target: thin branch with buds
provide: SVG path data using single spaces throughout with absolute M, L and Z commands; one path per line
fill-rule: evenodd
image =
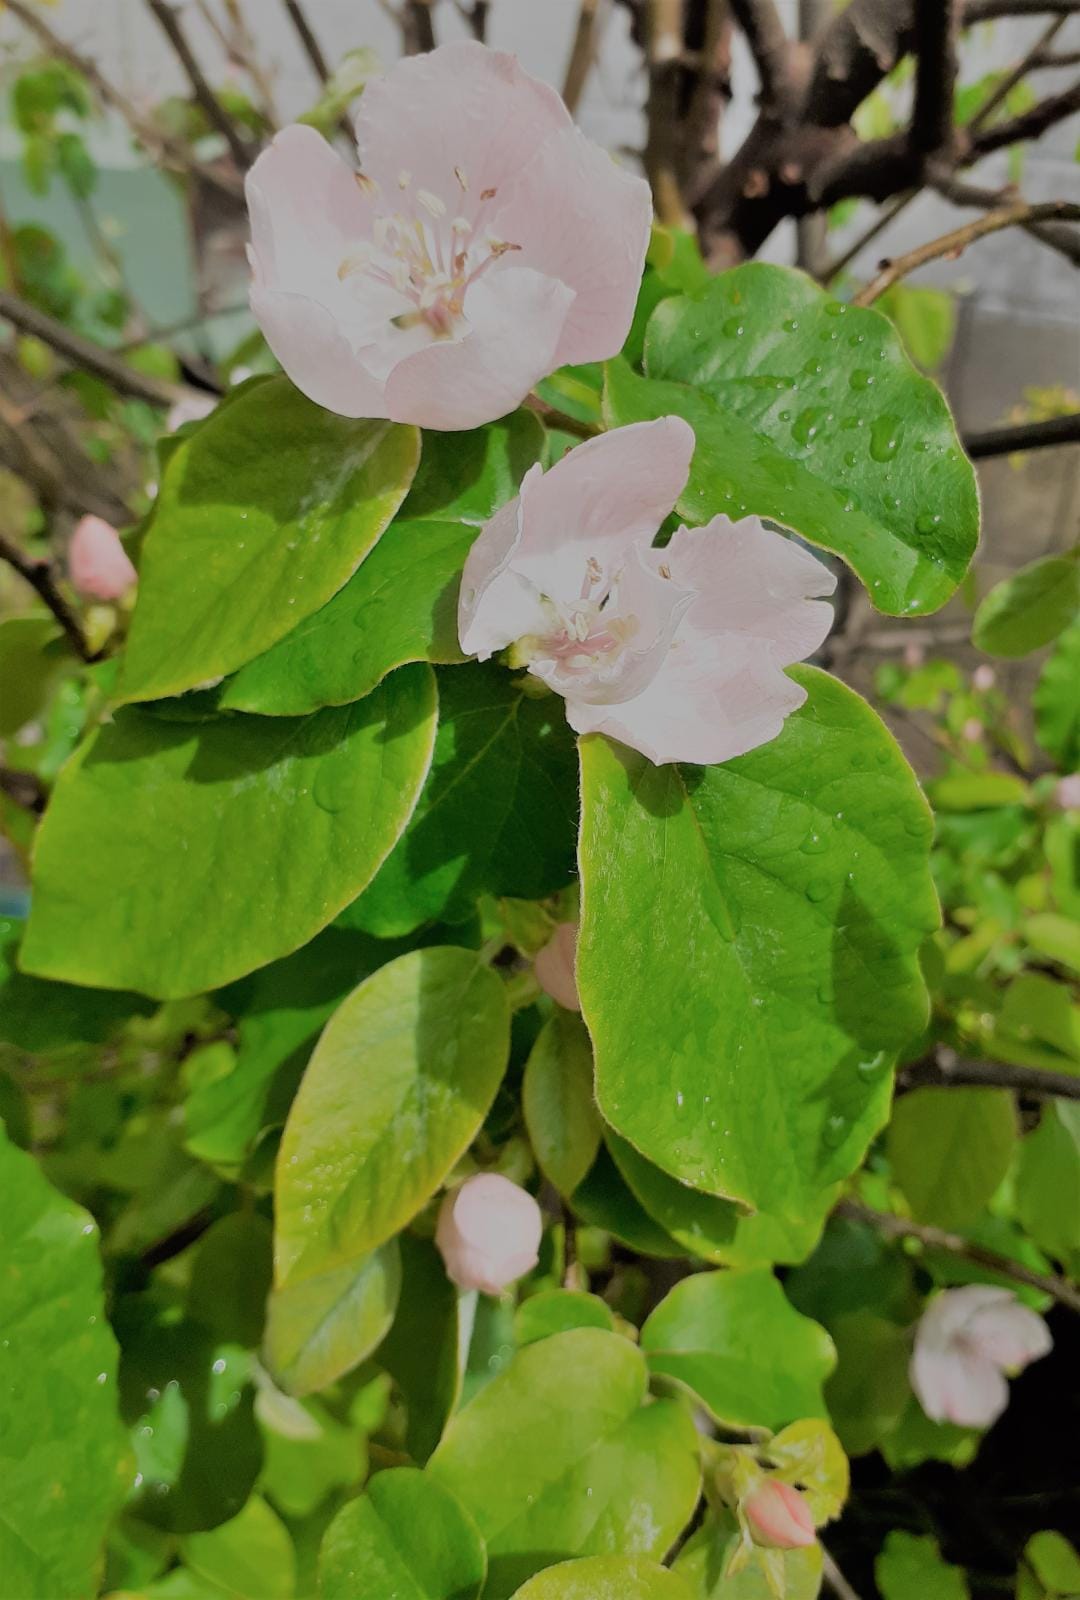
M 90 649 L 77 614 L 60 589 L 56 571 L 51 561 L 32 557 L 0 532 L 0 557 L 31 586 L 52 613 L 80 658 L 85 661 L 96 659 Z

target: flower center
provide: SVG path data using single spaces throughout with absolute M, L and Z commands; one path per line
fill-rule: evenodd
M 511 647 L 510 660 L 513 666 L 528 666 L 544 677 L 589 677 L 612 671 L 626 646 L 639 630 L 639 619 L 633 615 L 618 615 L 611 603 L 612 583 L 606 583 L 599 563 L 591 556 L 587 562 L 580 598 L 570 603 L 560 603 L 544 595 L 542 603 L 551 623 L 547 631 L 524 636 Z
M 520 245 L 500 240 L 485 231 L 484 216 L 498 192 L 494 187 L 482 191 L 471 219 L 461 214 L 451 216 L 451 209 L 443 199 L 425 188 L 413 188 L 411 173 L 404 171 L 398 177 L 399 203 L 397 209 L 377 213 L 370 240 L 360 242 L 339 264 L 338 279 L 360 288 L 365 280 L 395 290 L 409 305 L 390 320 L 401 330 L 424 326 L 437 338 L 451 338 L 464 312 L 466 292 L 491 266 L 509 252 L 521 250 Z M 465 206 L 470 184 L 462 167 L 453 168 L 458 203 Z M 359 173 L 356 180 L 368 195 L 382 196 L 381 185 Z

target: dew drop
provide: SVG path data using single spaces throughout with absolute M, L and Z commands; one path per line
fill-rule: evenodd
M 864 391 L 874 383 L 874 375 L 862 368 L 857 368 L 849 376 L 849 387 L 856 391 Z
M 809 855 L 816 855 L 825 853 L 828 848 L 828 841 L 818 832 L 812 830 L 803 841 L 801 847 L 802 852 Z
M 870 453 L 874 460 L 884 463 L 894 459 L 899 447 L 899 419 L 886 412 L 874 422 L 871 432 Z
M 797 331 L 799 325 L 797 319 L 786 319 L 782 325 L 785 331 L 791 333 Z
M 823 1131 L 823 1139 L 828 1149 L 836 1149 L 843 1143 L 847 1130 L 847 1123 L 845 1118 L 838 1114 L 833 1114 L 827 1119 Z
M 745 330 L 742 322 L 737 316 L 726 320 L 722 325 L 722 331 L 725 336 L 730 337 L 738 337 L 742 336 Z
M 819 903 L 826 898 L 829 892 L 830 885 L 828 880 L 823 878 L 818 878 L 809 880 L 805 891 L 807 899 L 812 903 Z
M 863 1079 L 869 1081 L 876 1077 L 888 1063 L 889 1057 L 887 1051 L 880 1051 L 868 1059 L 857 1064 L 857 1073 Z

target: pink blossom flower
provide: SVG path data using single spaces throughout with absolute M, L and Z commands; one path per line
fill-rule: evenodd
M 601 434 L 570 451 L 546 473 L 530 468 L 519 493 L 484 527 L 464 566 L 459 607 L 461 649 L 483 660 L 510 646 L 510 665 L 523 666 L 565 698 L 568 721 L 578 733 L 603 732 L 640 751 L 653 762 L 721 763 L 774 738 L 806 695 L 782 670 L 818 648 L 831 624 L 832 607 L 807 597 L 831 594 L 836 579 L 801 547 L 750 517 L 734 524 L 722 515 L 700 529 L 679 528 L 665 549 L 652 549 L 652 539 L 685 485 L 695 441 L 691 428 L 677 416 Z
M 524 1190 L 499 1174 L 479 1174 L 468 1179 L 444 1199 L 438 1218 L 436 1240 L 449 1276 L 463 1290 L 477 1289 L 494 1296 L 536 1266 L 542 1232 L 542 1216 L 536 1201 Z
M 996 677 L 994 669 L 988 664 L 982 663 L 975 670 L 972 676 L 973 687 L 980 692 L 987 692 L 995 687 Z
M 466 40 L 403 61 L 365 87 L 356 124 L 363 172 L 359 178 L 312 128 L 296 125 L 282 131 L 248 174 L 247 194 L 252 226 L 252 309 L 275 355 L 296 385 L 316 403 L 347 416 L 386 417 L 435 429 L 469 429 L 513 410 L 538 380 L 560 365 L 604 359 L 619 352 L 631 322 L 652 221 L 648 185 L 618 167 L 577 130 L 556 92 L 524 72 L 514 57 Z
M 218 402 L 218 396 L 212 394 L 193 391 L 174 403 L 167 413 L 165 424 L 165 431 L 171 433 L 188 423 L 203 420 L 214 410 Z
M 580 1013 L 581 1008 L 576 982 L 575 967 L 578 931 L 578 923 L 559 923 L 549 940 L 536 955 L 534 961 L 534 974 L 541 988 L 566 1009 Z
M 1060 779 L 1056 787 L 1055 798 L 1057 806 L 1063 810 L 1080 809 L 1080 773 L 1073 773 Z
M 768 1479 L 752 1493 L 743 1508 L 755 1543 L 777 1549 L 794 1549 L 806 1547 L 816 1542 L 815 1525 L 808 1503 L 799 1491 L 792 1486 L 776 1479 Z
M 117 530 L 104 519 L 87 514 L 79 520 L 73 532 L 67 555 L 68 572 L 72 583 L 81 595 L 104 602 L 114 601 L 124 595 L 137 581 L 137 573 L 121 543 Z
M 988 1428 L 1005 1409 L 1009 1398 L 1005 1373 L 1015 1373 L 1050 1351 L 1053 1341 L 1042 1317 L 1020 1303 L 1010 1290 L 982 1285 L 970 1285 L 942 1292 L 929 1305 L 918 1325 L 910 1371 L 912 1385 L 925 1413 L 932 1419 L 974 1428 Z

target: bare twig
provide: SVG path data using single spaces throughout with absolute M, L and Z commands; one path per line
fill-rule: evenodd
M 577 23 L 563 82 L 562 97 L 571 115 L 575 114 L 595 57 L 596 29 L 600 8 L 600 0 L 580 0 Z
M 98 344 L 60 323 L 10 292 L 0 289 L 0 316 L 24 332 L 38 338 L 69 359 L 74 365 L 103 379 L 119 393 L 144 400 L 151 404 L 167 407 L 192 393 L 186 386 L 174 384 L 139 373 Z
M 934 1226 L 918 1223 L 891 1213 L 878 1212 L 852 1200 L 844 1200 L 835 1208 L 834 1215 L 869 1225 L 889 1238 L 913 1238 L 929 1249 L 940 1250 L 1046 1294 L 1080 1314 L 1080 1291 L 1060 1277 L 1035 1271 L 1021 1263 L 960 1236 Z
M 1073 413 L 1065 416 L 1034 422 L 1005 427 L 967 435 L 963 441 L 965 449 L 973 459 L 982 459 L 1043 448 L 1080 443 L 1080 413 Z
M 468 6 L 461 0 L 454 0 L 455 6 L 459 13 L 468 24 L 474 38 L 481 42 L 486 41 L 491 0 L 472 0 L 472 4 Z
M 1013 226 L 1046 221 L 1053 219 L 1080 220 L 1080 205 L 1064 201 L 1033 204 L 1020 201 L 994 210 L 883 265 L 876 277 L 855 296 L 855 303 L 861 306 L 870 306 L 894 284 L 929 262 L 940 258 L 957 256 L 971 243 L 985 236 Z
M 822 1544 L 822 1575 L 825 1583 L 840 1600 L 860 1600 L 858 1593 L 848 1581 L 828 1550 Z
M 957 71 L 956 39 L 958 28 L 958 0 L 915 0 L 915 34 L 916 72 L 915 101 L 910 134 L 910 141 L 913 152 L 925 159 L 948 149 L 952 139 L 955 84 Z
M 761 82 L 761 105 L 768 111 L 779 111 L 790 104 L 793 91 L 790 68 L 791 62 L 790 41 L 774 0 L 729 0 L 731 10 L 736 22 L 744 34 L 756 64 Z
M 676 144 L 680 61 L 683 49 L 683 0 L 646 0 L 646 55 L 649 78 L 647 113 L 647 137 L 644 160 L 657 214 L 662 223 L 677 226 L 684 225 L 686 212 L 679 181 Z
M 48 51 L 84 77 L 102 103 L 119 112 L 147 152 L 168 169 L 184 175 L 197 177 L 233 198 L 242 195 L 242 183 L 238 174 L 199 160 L 180 142 L 163 133 L 123 94 L 105 77 L 93 61 L 77 52 L 45 23 L 29 0 L 4 0 L 8 10 L 45 45 Z
M 146 0 L 146 4 L 157 21 L 186 73 L 195 99 L 211 124 L 222 135 L 239 170 L 243 171 L 251 162 L 252 157 L 233 120 L 222 105 L 203 73 L 173 8 L 166 0 Z
M 59 588 L 55 568 L 50 561 L 31 557 L 0 532 L 0 558 L 6 562 L 32 587 L 54 616 L 77 653 L 85 662 L 96 658 L 88 646 L 79 617 Z
M 1034 16 L 1054 13 L 1064 15 L 1080 14 L 1080 0 L 967 0 L 963 19 L 965 25 L 973 25 L 979 22 L 1009 17 Z
M 1009 204 L 1020 198 L 1015 192 L 985 188 L 949 176 L 936 179 L 932 185 L 942 196 L 958 207 L 977 207 L 988 211 Z M 1038 222 L 1021 223 L 1025 231 L 1065 256 L 1080 268 L 1080 232 L 1067 224 Z
M 330 79 L 330 69 L 316 37 L 311 29 L 299 0 L 283 0 L 283 4 L 311 64 L 321 82 L 325 85 Z
M 1022 114 L 986 129 L 971 139 L 967 161 L 971 162 L 996 150 L 1019 142 L 1037 139 L 1052 127 L 1080 110 L 1080 79 L 1066 91 L 1046 98 Z
M 432 8 L 433 0 L 401 0 L 400 18 L 404 54 L 408 55 L 430 52 L 436 45 Z
M 1063 51 L 1057 52 L 1047 49 L 1036 52 L 1032 65 L 1036 68 L 1041 70 L 1070 67 L 1080 65 L 1080 51 Z M 1062 18 L 1059 22 L 1059 26 L 1063 24 L 1066 19 Z
M 593 437 L 604 430 L 601 426 L 579 420 L 550 405 L 532 392 L 525 398 L 524 406 L 539 416 L 546 426 L 586 439 Z
M 960 1058 L 953 1051 L 941 1049 L 923 1060 L 902 1068 L 897 1077 L 898 1093 L 925 1087 L 973 1086 L 1005 1088 L 1030 1097 L 1080 1099 L 1080 1074 L 987 1061 L 977 1061 Z
M 30 772 L 0 767 L 0 792 L 21 808 L 35 815 L 43 814 L 46 805 L 47 793 L 44 784 L 36 775 Z

